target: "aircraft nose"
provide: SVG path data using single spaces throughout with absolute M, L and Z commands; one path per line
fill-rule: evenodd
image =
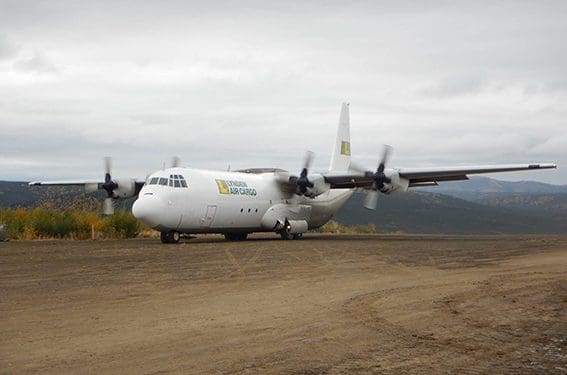
M 149 195 L 145 195 L 138 198 L 134 203 L 132 207 L 132 212 L 134 216 L 145 224 L 153 228 L 157 226 L 161 223 L 161 218 L 163 210 L 160 198 L 153 196 Z

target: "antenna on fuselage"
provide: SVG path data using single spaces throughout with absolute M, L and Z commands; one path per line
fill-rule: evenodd
M 227 168 L 227 172 L 230 172 L 231 170 L 231 165 L 229 164 Z

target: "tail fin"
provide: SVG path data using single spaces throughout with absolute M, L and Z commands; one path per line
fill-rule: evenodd
M 348 171 L 350 164 L 351 153 L 350 144 L 350 131 L 349 108 L 349 103 L 343 103 L 342 105 L 336 141 L 333 150 L 330 165 L 330 171 Z

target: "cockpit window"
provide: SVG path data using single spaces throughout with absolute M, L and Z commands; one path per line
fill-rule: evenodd
M 175 188 L 187 188 L 188 185 L 185 179 L 182 175 L 172 174 L 169 178 L 163 177 L 153 177 L 146 183 L 149 185 L 154 185 L 158 184 L 163 186 L 167 186 Z
M 175 174 L 171 174 L 173 175 L 170 175 L 170 186 L 172 186 L 176 188 L 187 188 L 187 183 L 185 179 L 182 175 Z

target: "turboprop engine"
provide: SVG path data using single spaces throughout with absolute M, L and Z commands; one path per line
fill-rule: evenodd
M 330 189 L 330 185 L 326 183 L 324 177 L 319 174 L 315 174 L 308 178 L 308 171 L 312 163 L 314 155 L 312 151 L 307 151 L 303 167 L 299 177 L 295 176 L 290 176 L 288 182 L 295 185 L 295 193 L 298 195 L 302 195 L 311 198 L 315 197 L 326 192 Z
M 136 183 L 135 179 L 116 179 L 116 185 L 117 187 L 113 189 L 113 198 L 128 198 L 136 196 Z
M 103 213 L 106 215 L 110 215 L 114 213 L 114 207 L 113 200 L 120 198 L 128 198 L 136 196 L 138 192 L 135 179 L 119 179 L 113 180 L 111 176 L 111 166 L 112 162 L 110 157 L 105 157 L 105 181 L 101 186 L 102 189 L 106 191 L 107 195 L 103 203 Z
M 392 149 L 390 146 L 385 145 L 383 151 L 382 157 L 377 168 L 376 172 L 366 171 L 365 175 L 373 179 L 374 181 L 371 188 L 368 190 L 364 205 L 365 208 L 372 210 L 376 209 L 378 197 L 378 191 L 387 194 L 397 190 L 407 191 L 409 184 L 409 180 L 400 177 L 399 173 L 394 169 L 386 169 L 386 165 L 389 159 Z
M 401 178 L 398 172 L 394 170 L 384 170 L 384 175 L 388 178 L 389 182 L 384 182 L 382 186 L 379 191 L 385 194 L 389 194 L 397 190 L 407 191 L 409 186 L 409 179 Z
M 324 177 L 319 174 L 314 174 L 310 179 L 311 186 L 306 188 L 302 195 L 310 198 L 314 198 L 330 190 L 330 184 L 326 183 Z

